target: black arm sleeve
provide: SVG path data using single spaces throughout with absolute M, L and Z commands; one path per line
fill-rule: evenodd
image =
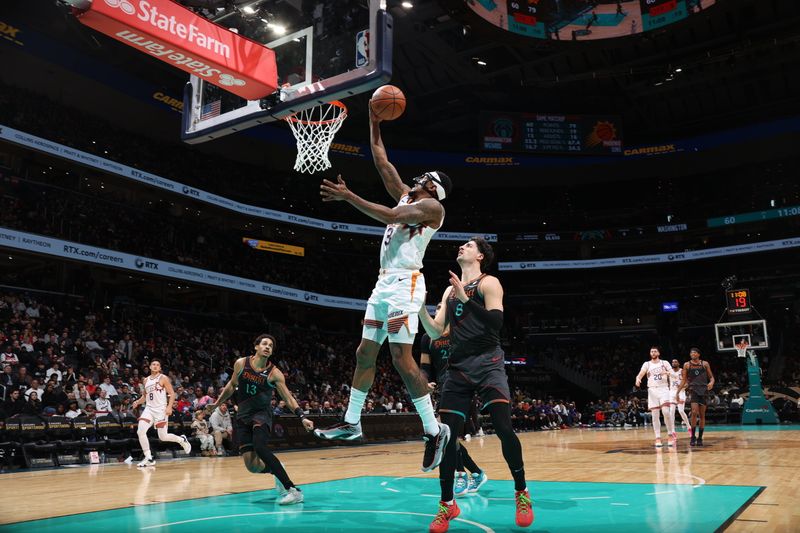
M 492 310 L 488 310 L 472 299 L 468 299 L 465 306 L 471 311 L 483 322 L 492 328 L 498 330 L 503 326 L 503 311 L 498 309 Z

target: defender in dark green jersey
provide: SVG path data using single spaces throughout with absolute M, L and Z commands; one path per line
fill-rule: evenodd
M 436 317 L 432 318 L 423 305 L 419 314 L 422 325 L 432 339 L 439 339 L 449 327 L 451 344 L 447 379 L 443 388 L 439 412 L 443 423 L 450 427 L 451 434 L 460 435 L 475 394 L 480 396 L 484 411 L 489 413 L 495 430 L 501 442 L 503 455 L 515 481 L 516 525 L 525 528 L 533 522 L 532 503 L 526 485 L 521 445 L 511 425 L 510 394 L 504 363 L 504 353 L 500 345 L 500 331 L 503 321 L 503 289 L 497 277 L 483 273 L 491 264 L 493 257 L 492 246 L 483 237 L 476 237 L 459 247 L 457 260 L 461 269 L 460 277 L 450 271 L 450 286 L 444 292 Z M 431 533 L 442 533 L 448 530 L 450 521 L 459 515 L 460 511 L 454 499 L 454 476 L 457 460 L 456 439 L 452 439 L 446 449 L 440 468 L 441 499 L 438 512 L 429 529 Z
M 305 418 L 302 410 L 286 385 L 284 374 L 269 360 L 275 349 L 275 337 L 263 333 L 254 342 L 255 355 L 241 358 L 235 362 L 232 376 L 215 403 L 207 405 L 205 411 L 210 414 L 235 393 L 237 398 L 238 409 L 236 419 L 236 432 L 240 444 L 239 448 L 246 467 L 251 473 L 272 473 L 275 477 L 276 488 L 280 494 L 279 504 L 286 505 L 301 503 L 304 499 L 303 494 L 290 479 L 283 466 L 267 446 L 272 427 L 272 414 L 271 401 L 275 390 L 301 420 L 307 432 L 313 430 L 313 422 Z

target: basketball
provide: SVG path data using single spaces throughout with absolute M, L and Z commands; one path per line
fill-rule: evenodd
M 406 106 L 406 99 L 402 91 L 397 87 L 390 85 L 385 85 L 380 87 L 374 92 L 370 102 L 371 109 L 380 120 L 395 120 L 403 114 Z

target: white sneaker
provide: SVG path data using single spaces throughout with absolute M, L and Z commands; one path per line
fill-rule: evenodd
M 480 428 L 477 434 L 478 437 L 484 437 L 485 435 L 485 434 L 482 428 Z
M 464 439 L 467 443 L 468 442 L 471 440 L 471 435 L 468 433 L 466 433 Z
M 285 495 L 279 500 L 279 505 L 292 505 L 302 503 L 304 500 L 304 495 L 300 490 L 295 487 L 290 487 L 287 491 Z
M 155 461 L 152 457 L 145 457 L 142 461 L 137 464 L 137 467 L 142 468 L 155 466 L 156 462 Z
M 281 482 L 276 476 L 273 476 L 276 490 L 278 492 L 279 498 L 282 498 L 286 496 L 289 492 Z
M 192 448 L 191 444 L 185 435 L 181 435 L 182 440 L 184 441 L 180 443 L 180 444 L 186 454 L 190 454 Z

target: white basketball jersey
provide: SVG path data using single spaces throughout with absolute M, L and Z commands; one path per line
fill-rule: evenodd
M 669 376 L 670 378 L 670 389 L 676 390 L 680 384 L 682 379 L 682 372 L 680 367 L 676 371 L 670 366 Z
M 647 361 L 643 364 L 642 369 L 647 371 L 648 384 L 648 388 L 669 388 L 668 379 L 671 368 L 666 362 L 660 360 L 657 362 Z
M 161 386 L 160 382 L 161 374 L 159 374 L 155 377 L 148 376 L 145 382 L 145 386 L 146 406 L 155 410 L 165 409 L 167 404 L 167 397 L 165 388 Z
M 387 225 L 381 246 L 380 259 L 381 269 L 421 270 L 423 266 L 423 258 L 427 247 L 432 237 L 443 224 L 444 216 L 436 229 L 421 224 L 411 225 L 400 223 Z M 414 204 L 407 194 L 400 199 L 399 205 L 409 205 Z

